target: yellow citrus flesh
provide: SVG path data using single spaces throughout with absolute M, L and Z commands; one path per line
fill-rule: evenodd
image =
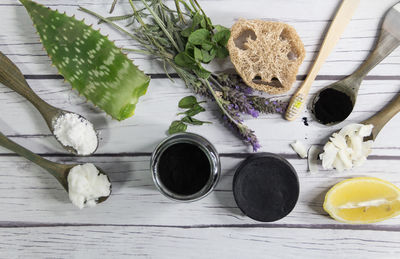
M 354 224 L 364 224 L 377 222 L 400 215 L 400 189 L 394 185 L 378 178 L 370 177 L 357 177 L 340 182 L 331 188 L 326 195 L 323 207 L 326 212 L 334 219 L 342 222 Z

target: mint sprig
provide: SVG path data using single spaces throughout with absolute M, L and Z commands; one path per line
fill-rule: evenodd
M 199 104 L 204 103 L 204 101 L 198 102 L 195 96 L 188 96 L 181 99 L 178 104 L 178 107 L 182 109 L 186 109 L 186 111 L 178 113 L 178 115 L 186 115 L 180 120 L 176 120 L 172 122 L 169 128 L 168 132 L 170 135 L 173 134 L 186 131 L 188 125 L 199 125 L 208 124 L 212 122 L 202 121 L 194 118 L 192 117 L 206 110 Z

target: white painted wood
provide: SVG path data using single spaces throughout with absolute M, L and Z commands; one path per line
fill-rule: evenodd
M 400 114 L 388 124 L 376 141 L 372 155 L 365 165 L 352 171 L 340 173 L 329 171 L 312 174 L 306 172 L 306 161 L 296 157 L 288 144 L 297 139 L 309 144 L 322 144 L 329 134 L 344 125 L 328 128 L 316 124 L 308 113 L 304 113 L 311 125 L 307 127 L 299 120 L 289 123 L 277 115 L 265 115 L 258 119 L 248 118 L 245 123 L 255 130 L 263 146 L 262 150 L 281 154 L 288 158 L 299 174 L 301 191 L 298 204 L 289 216 L 275 223 L 261 224 L 245 217 L 235 205 L 231 189 L 234 171 L 250 149 L 217 120 L 220 115 L 215 104 L 207 103 L 207 112 L 200 114 L 200 118 L 214 122 L 210 126 L 190 127 L 190 131 L 198 133 L 209 139 L 223 155 L 222 161 L 223 175 L 215 191 L 201 201 L 182 204 L 173 202 L 160 195 L 154 187 L 149 170 L 149 154 L 165 135 L 170 122 L 176 118 L 178 100 L 191 93 L 178 79 L 174 84 L 167 79 L 153 79 L 148 92 L 140 101 L 135 116 L 122 122 L 113 121 L 102 112 L 88 104 L 59 79 L 29 79 L 29 84 L 44 99 L 55 106 L 81 113 L 94 122 L 100 133 L 101 144 L 96 157 L 77 158 L 66 155 L 49 133 L 40 116 L 27 101 L 0 84 L 0 130 L 16 141 L 36 152 L 47 154 L 49 159 L 60 162 L 94 162 L 109 173 L 113 184 L 113 195 L 108 201 L 93 209 L 77 210 L 69 203 L 67 194 L 53 177 L 31 163 L 0 147 L 0 257 L 9 258 L 18 257 L 97 258 L 101 257 L 192 258 L 264 258 L 268 257 L 291 258 L 349 258 L 364 258 L 373 257 L 396 258 L 399 252 L 400 217 L 377 224 L 361 226 L 340 224 L 328 217 L 322 208 L 324 194 L 334 184 L 346 178 L 357 176 L 376 176 L 400 186 L 400 139 Z M 294 26 L 303 40 L 307 51 L 306 59 L 299 72 L 302 77 L 306 74 L 320 46 L 322 36 L 340 1 L 294 0 L 279 1 L 201 0 L 201 4 L 214 22 L 229 26 L 240 17 L 284 21 Z M 311 90 L 311 94 L 351 72 L 366 58 L 376 39 L 378 27 L 382 14 L 398 0 L 363 0 L 339 43 L 324 65 Z M 52 68 L 24 9 L 16 0 L 1 0 L 0 5 L 0 50 L 13 60 L 26 75 L 56 75 L 58 71 Z M 379 110 L 399 92 L 400 48 L 374 69 L 363 84 L 353 113 L 347 122 L 362 121 Z M 40 0 L 39 2 L 94 23 L 94 19 L 76 10 L 81 5 L 106 15 L 112 0 Z M 164 73 L 158 63 L 139 55 L 130 55 L 146 73 Z M 132 42 L 104 25 L 94 25 L 121 46 L 132 47 Z M 128 0 L 119 0 L 115 14 L 126 13 L 129 9 Z M 288 98 L 302 82 L 298 80 L 291 91 L 281 97 Z M 244 153 L 240 158 L 227 157 L 226 153 L 240 153 Z M 222 68 L 231 67 L 228 61 Z
M 102 157 L 81 159 L 50 157 L 52 161 L 67 162 L 93 162 L 108 173 L 113 184 L 112 196 L 104 203 L 95 208 L 80 210 L 76 208 L 69 202 L 67 194 L 53 177 L 31 163 L 19 157 L 0 157 L 0 206 L 3 212 L 0 216 L 0 226 L 8 221 L 17 222 L 79 224 L 99 224 L 172 225 L 186 226 L 210 224 L 254 224 L 258 222 L 245 217 L 235 205 L 232 192 L 232 180 L 235 170 L 243 159 L 223 157 L 221 162 L 223 170 L 221 179 L 215 190 L 207 197 L 199 201 L 191 203 L 176 203 L 159 194 L 153 184 L 149 168 L 149 157 Z M 338 223 L 329 217 L 321 208 L 326 191 L 336 183 L 349 177 L 362 176 L 375 176 L 392 182 L 400 187 L 399 169 L 400 165 L 400 160 L 387 160 L 375 159 L 367 161 L 365 165 L 350 172 L 339 173 L 331 171 L 322 171 L 317 174 L 311 174 L 307 172 L 306 160 L 297 159 L 288 159 L 296 169 L 300 178 L 301 189 L 299 201 L 293 212 L 283 219 L 275 223 L 282 224 L 319 224 L 330 225 L 333 229 Z M 400 223 L 400 217 L 377 224 L 377 226 L 389 225 L 397 228 Z
M 103 257 L 124 258 L 282 258 L 298 258 L 304 255 L 309 258 L 397 258 L 400 251 L 400 245 L 397 232 L 372 231 L 319 229 L 313 230 L 303 229 L 265 228 L 197 228 L 183 229 L 179 228 L 120 226 L 107 226 L 105 227 L 67 227 L 51 228 L 47 227 L 33 228 L 13 228 L 3 230 L 0 234 L 1 240 L 0 249 L 11 249 L 21 256 L 36 257 L 77 258 L 99 258 L 99 254 Z
M 103 112 L 95 110 L 92 105 L 87 103 L 74 92 L 70 91 L 70 86 L 58 80 L 28 80 L 32 87 L 40 96 L 51 104 L 65 109 L 80 113 L 92 121 L 99 130 L 101 139 L 101 144 L 97 152 L 102 153 L 152 152 L 155 146 L 165 137 L 170 123 L 175 119 L 178 111 L 177 104 L 180 98 L 191 94 L 190 90 L 186 89 L 179 80 L 174 83 L 166 79 L 153 79 L 147 94 L 142 98 L 138 105 L 134 116 L 122 122 L 113 120 Z M 331 133 L 340 128 L 347 123 L 362 121 L 371 116 L 379 110 L 395 96 L 399 90 L 399 81 L 393 80 L 380 81 L 376 80 L 366 80 L 362 85 L 354 111 L 346 122 L 330 128 L 320 125 L 313 121 L 312 117 L 306 110 L 302 116 L 308 118 L 310 126 L 305 126 L 301 119 L 291 122 L 287 122 L 279 115 L 264 115 L 257 119 L 248 117 L 245 122 L 249 127 L 255 130 L 262 146 L 262 151 L 293 154 L 292 150 L 289 145 L 292 141 L 302 140 L 307 144 L 323 144 Z M 0 86 L 1 95 L 0 110 L 5 111 L 0 117 L 0 128 L 5 134 L 18 137 L 12 138 L 36 152 L 45 153 L 64 152 L 58 144 L 50 134 L 39 113 L 24 99 L 4 86 Z M 189 131 L 203 135 L 215 145 L 219 152 L 247 152 L 252 151 L 234 133 L 220 123 L 220 113 L 214 103 L 210 103 L 206 106 L 208 111 L 199 115 L 202 119 L 212 121 L 211 125 L 189 127 Z M 396 134 L 400 127 L 400 114 L 386 125 L 377 140 L 373 155 L 400 155 L 399 142 Z M 318 80 L 312 90 L 311 94 L 334 81 Z M 0 147 L 0 153 L 8 152 Z M 289 94 L 281 97 L 288 99 Z
M 229 27 L 239 18 L 277 20 L 287 22 L 295 27 L 304 42 L 307 52 L 306 59 L 300 69 L 300 74 L 306 74 L 320 46 L 324 32 L 330 21 L 340 1 L 336 0 L 311 2 L 307 0 L 297 1 L 298 0 L 285 1 L 285 7 L 278 1 L 246 1 L 252 4 L 245 4 L 240 0 L 212 1 L 202 1 L 202 5 L 210 17 L 216 22 Z M 380 1 L 366 0 L 361 2 L 357 11 L 334 51 L 320 71 L 320 75 L 329 75 L 348 74 L 352 72 L 368 54 L 376 39 L 380 20 L 386 9 L 398 1 L 394 0 L 386 0 Z M 40 41 L 23 6 L 3 6 L 2 18 L 3 22 L 0 25 L 0 35 L 2 40 L 7 39 L 7 44 L 0 45 L 0 49 L 19 65 L 25 74 L 57 74 L 56 69 L 49 66 L 50 62 L 38 41 Z M 94 23 L 95 28 L 100 28 L 104 34 L 110 34 L 110 38 L 116 41 L 117 46 L 130 47 L 128 39 L 104 25 L 97 25 L 96 19 L 76 10 L 79 4 L 107 16 L 110 1 L 104 0 L 91 2 L 85 1 L 58 1 L 39 1 L 61 11 L 65 11 L 70 15 L 74 14 L 79 18 L 85 18 L 88 23 Z M 379 66 L 374 69 L 370 74 L 379 75 L 395 75 L 399 64 L 399 57 L 400 49 L 398 49 Z M 135 63 L 148 73 L 163 72 L 162 67 L 153 62 L 148 62 L 147 57 L 130 55 L 135 58 Z M 117 10 L 116 14 L 127 12 L 130 8 L 125 0 L 123 7 Z M 230 6 L 223 9 L 223 15 L 221 15 L 221 6 Z

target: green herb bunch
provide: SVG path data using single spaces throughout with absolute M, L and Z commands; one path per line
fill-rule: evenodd
M 196 0 L 175 0 L 175 9 L 171 9 L 160 0 L 141 0 L 134 4 L 132 0 L 128 0 L 133 13 L 128 15 L 105 17 L 81 7 L 81 10 L 94 16 L 135 40 L 140 45 L 140 49 L 124 49 L 128 51 L 149 55 L 156 58 L 164 64 L 165 73 L 171 78 L 166 67 L 171 67 L 184 82 L 186 86 L 196 93 L 207 97 L 216 102 L 222 114 L 223 119 L 247 142 L 252 145 L 254 152 L 260 147 L 256 136 L 253 131 L 243 124 L 242 114 L 248 114 L 256 118 L 261 113 L 283 113 L 286 106 L 283 102 L 270 100 L 260 96 L 254 95 L 252 89 L 244 85 L 236 75 L 222 74 L 215 74 L 202 67 L 216 58 L 224 58 L 229 55 L 226 44 L 230 36 L 230 31 L 225 27 L 218 25 L 214 25 Z M 129 19 L 129 23 L 123 27 L 116 22 Z M 114 0 L 112 10 L 118 1 Z

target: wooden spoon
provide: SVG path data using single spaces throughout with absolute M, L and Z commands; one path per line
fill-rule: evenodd
M 397 97 L 386 106 L 379 112 L 375 115 L 368 119 L 362 122 L 361 123 L 366 125 L 371 124 L 374 126 L 372 132 L 370 136 L 365 139 L 368 140 L 375 140 L 377 136 L 383 127 L 399 112 L 400 112 L 400 95 L 397 96 Z
M 56 178 L 68 193 L 68 175 L 70 171 L 73 167 L 77 166 L 79 164 L 62 164 L 53 162 L 46 159 L 32 152 L 12 141 L 0 132 L 0 145 L 10 150 L 27 159 L 36 164 L 44 169 Z M 104 202 L 110 195 L 105 196 L 98 198 L 97 203 Z M 111 182 L 107 174 L 103 171 L 100 168 L 96 167 L 102 175 L 106 175 L 110 183 Z M 110 186 L 110 193 L 111 195 L 111 184 Z
M 400 32 L 399 28 L 400 24 L 400 3 L 398 3 L 391 8 L 390 8 L 385 17 L 382 25 L 382 29 L 377 43 L 374 49 L 366 61 L 352 74 L 343 79 L 328 86 L 320 90 L 315 96 L 312 103 L 312 111 L 317 121 L 322 123 L 316 115 L 315 110 L 315 105 L 318 101 L 320 97 L 320 94 L 328 89 L 334 89 L 347 95 L 352 104 L 352 108 L 354 108 L 360 86 L 362 81 L 369 72 L 372 69 L 397 48 L 400 44 Z M 342 119 L 338 121 L 328 123 L 329 126 L 339 123 L 346 119 L 351 114 L 352 109 L 347 114 L 343 114 Z
M 44 101 L 30 88 L 23 75 L 16 65 L 1 52 L 0 53 L 0 83 L 1 83 L 15 91 L 32 103 L 38 110 L 42 116 L 45 120 L 49 128 L 54 136 L 54 127 L 55 123 L 60 116 L 64 115 L 69 113 L 74 114 L 74 113 L 57 108 L 51 105 Z M 67 146 L 60 142 L 56 136 L 57 141 L 68 151 L 76 155 L 79 153 L 72 146 Z M 76 114 L 80 118 L 87 121 L 82 115 Z M 97 146 L 96 149 L 91 153 L 93 153 L 97 150 Z M 98 136 L 97 132 L 95 136 Z

